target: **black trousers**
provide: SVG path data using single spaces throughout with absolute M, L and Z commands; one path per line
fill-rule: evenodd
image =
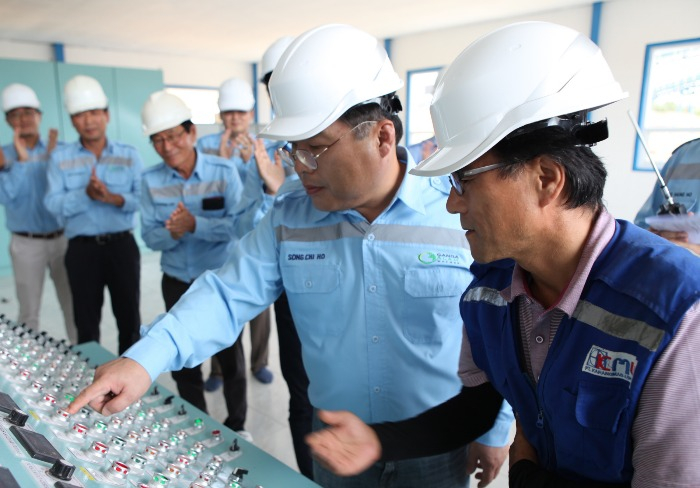
M 242 343 L 242 337 L 240 336 L 233 345 L 221 351 L 215 355 L 221 366 L 223 377 L 223 392 L 228 412 L 228 417 L 223 424 L 235 431 L 243 430 L 247 414 L 246 381 L 246 375 L 245 358 Z M 194 367 L 171 372 L 172 377 L 176 382 L 180 396 L 202 411 L 207 412 L 206 403 L 204 395 L 204 383 L 201 370 L 201 365 Z M 168 275 L 164 274 L 161 285 L 166 311 L 170 310 L 191 285 Z M 196 323 L 191 325 L 196 328 Z
M 290 392 L 289 411 L 289 422 L 297 463 L 300 473 L 313 480 L 313 465 L 309 447 L 305 442 L 304 437 L 312 431 L 313 409 L 308 397 L 308 390 L 309 382 L 302 359 L 300 342 L 291 313 L 286 293 L 283 292 L 274 304 L 278 335 L 281 371 Z
M 110 294 L 112 307 L 118 330 L 118 353 L 122 353 L 138 340 L 140 323 L 140 254 L 133 235 L 129 232 L 114 234 L 115 237 L 102 240 L 86 236 L 78 236 L 69 240 L 65 261 L 71 292 L 76 326 L 78 334 L 78 344 L 93 341 L 99 342 L 101 314 L 104 301 L 104 286 L 108 288 Z

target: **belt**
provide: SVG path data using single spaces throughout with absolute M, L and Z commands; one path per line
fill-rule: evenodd
M 130 235 L 131 235 L 132 231 L 130 230 L 123 231 L 114 233 L 108 233 L 96 235 L 79 235 L 72 238 L 71 240 L 76 240 L 86 242 L 95 242 L 100 245 L 103 245 L 112 242 L 120 240 Z
M 64 231 L 62 228 L 58 230 L 53 232 L 47 233 L 41 233 L 19 232 L 12 232 L 16 235 L 23 237 L 38 239 L 53 239 L 59 237 L 63 235 Z

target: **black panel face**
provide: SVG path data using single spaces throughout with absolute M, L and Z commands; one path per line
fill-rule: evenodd
M 20 442 L 32 458 L 52 463 L 59 459 L 63 459 L 63 457 L 46 438 L 45 436 L 39 433 L 30 431 L 16 426 L 11 426 L 10 430 Z
M 12 474 L 8 468 L 4 467 L 0 467 L 0 488 L 20 488 L 19 484 Z
M 19 407 L 9 395 L 3 392 L 0 392 L 0 412 L 5 413 L 10 413 L 14 409 L 18 409 Z

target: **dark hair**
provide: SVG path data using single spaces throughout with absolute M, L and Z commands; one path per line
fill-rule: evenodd
M 511 177 L 521 172 L 526 162 L 538 156 L 548 156 L 564 167 L 566 178 L 564 192 L 566 198 L 565 207 L 569 209 L 584 207 L 594 210 L 603 207 L 603 193 L 607 172 L 600 158 L 587 145 L 581 145 L 581 141 L 569 130 L 554 126 L 539 129 L 503 139 L 492 149 L 502 162 L 513 163 L 498 170 L 503 178 Z
M 401 140 L 403 133 L 403 126 L 398 114 L 402 109 L 400 101 L 394 93 L 383 96 L 371 103 L 364 103 L 356 105 L 347 110 L 338 120 L 343 122 L 352 127 L 366 121 L 376 121 L 389 120 L 394 124 L 396 136 L 396 143 Z M 356 132 L 356 137 L 361 139 L 367 136 L 369 132 L 369 127 L 360 127 Z
M 181 125 L 185 130 L 188 133 L 190 133 L 191 129 L 194 125 L 192 121 L 190 120 L 189 120 L 182 122 Z

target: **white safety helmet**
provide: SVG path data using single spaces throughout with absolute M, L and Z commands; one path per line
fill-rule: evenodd
M 273 71 L 279 60 L 286 49 L 290 45 L 295 38 L 291 36 L 286 36 L 276 40 L 273 44 L 271 44 L 262 56 L 261 65 L 261 73 L 260 82 L 262 82 L 267 75 Z
M 159 132 L 176 127 L 191 119 L 191 111 L 179 97 L 165 91 L 157 91 L 150 95 L 143 107 L 141 112 L 142 126 L 144 135 L 150 136 Z
M 482 37 L 466 48 L 452 63 L 436 85 L 430 110 L 439 149 L 410 172 L 414 174 L 428 176 L 444 175 L 465 167 L 485 153 L 510 133 L 528 124 L 567 114 L 598 108 L 627 97 L 615 80 L 598 46 L 585 36 L 567 27 L 545 22 L 523 22 L 504 27 Z
M 64 102 L 66 109 L 70 116 L 90 110 L 107 109 L 108 105 L 108 100 L 99 82 L 95 79 L 91 77 L 83 75 L 77 75 L 69 80 L 64 87 Z
M 276 115 L 273 121 L 260 132 L 262 137 L 273 139 L 295 141 L 307 139 L 323 131 L 351 108 L 357 105 L 394 92 L 403 86 L 403 82 L 395 71 L 383 46 L 375 37 L 354 27 L 346 25 L 332 24 L 315 28 L 297 37 L 282 55 L 274 70 L 269 83 L 270 96 Z
M 236 78 L 232 78 L 223 82 L 219 89 L 218 107 L 221 112 L 230 111 L 249 111 L 253 109 L 255 101 L 251 85 L 247 82 L 241 79 Z
M 4 88 L 2 92 L 2 110 L 6 113 L 17 108 L 32 108 L 40 111 L 40 103 L 36 94 L 29 86 L 17 83 L 13 83 Z

